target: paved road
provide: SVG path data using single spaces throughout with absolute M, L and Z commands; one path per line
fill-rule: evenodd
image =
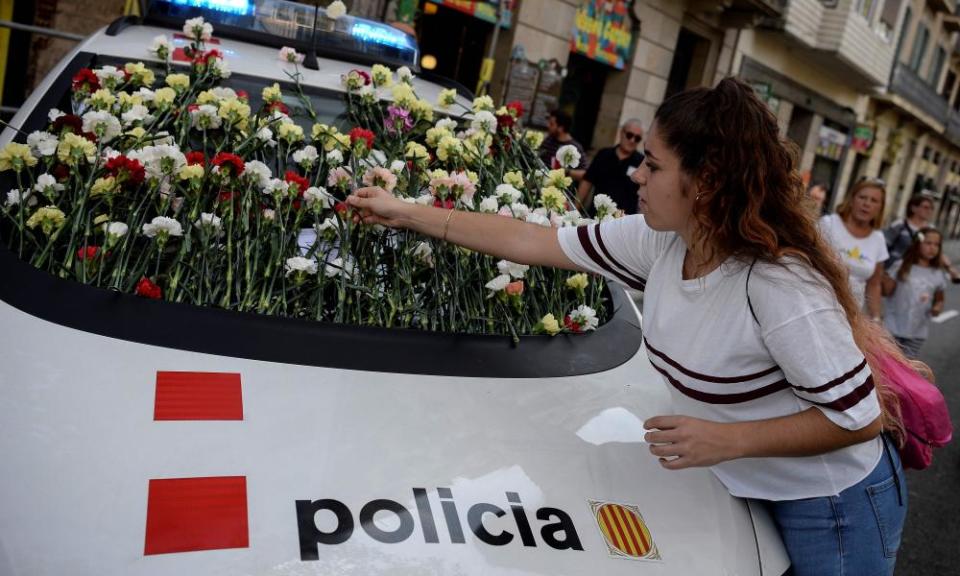
M 960 576 L 960 316 L 939 324 L 932 324 L 929 340 L 921 351 L 921 358 L 931 366 L 937 376 L 937 381 L 948 402 L 956 433 L 954 442 L 946 447 L 936 451 L 933 465 L 928 470 L 907 472 L 907 480 L 910 494 L 908 516 L 897 565 L 897 576 Z M 960 285 L 951 285 L 947 291 L 945 310 L 960 310 Z M 945 247 L 953 262 L 960 263 L 960 243 L 954 242 Z

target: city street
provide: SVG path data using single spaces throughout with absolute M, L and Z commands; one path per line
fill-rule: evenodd
M 954 443 L 935 452 L 934 464 L 928 470 L 907 472 L 910 500 L 910 508 L 898 562 L 897 574 L 911 576 L 937 576 L 960 573 L 960 545 L 960 524 L 956 521 L 960 513 L 960 494 L 957 490 L 960 485 L 960 444 L 955 433 Z M 960 316 L 932 326 L 929 340 L 922 352 L 922 359 L 930 365 L 937 376 L 937 381 L 949 403 L 955 430 L 960 422 L 960 345 Z M 951 285 L 947 291 L 945 311 L 960 310 L 960 285 Z M 945 250 L 955 263 L 960 258 L 960 243 L 954 242 Z

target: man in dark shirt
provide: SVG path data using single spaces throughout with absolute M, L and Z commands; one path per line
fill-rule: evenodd
M 580 164 L 576 167 L 567 171 L 570 176 L 576 181 L 580 181 L 585 171 L 586 165 L 586 154 L 581 144 L 575 140 L 569 132 L 572 124 L 572 120 L 569 114 L 561 110 L 554 110 L 548 114 L 547 135 L 540 147 L 539 156 L 546 166 L 551 169 L 558 168 L 554 161 L 557 150 L 564 145 L 574 145 L 580 154 Z
M 644 156 L 638 150 L 643 134 L 642 124 L 636 119 L 630 119 L 623 124 L 620 130 L 618 145 L 598 151 L 586 172 L 578 187 L 577 198 L 582 206 L 590 206 L 590 213 L 593 214 L 591 188 L 594 194 L 605 194 L 611 197 L 618 207 L 627 214 L 636 214 L 638 210 L 638 185 L 629 178 L 643 160 Z

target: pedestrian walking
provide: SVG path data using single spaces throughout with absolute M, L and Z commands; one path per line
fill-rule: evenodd
M 637 119 L 629 119 L 620 127 L 618 143 L 614 146 L 600 150 L 590 163 L 583 178 L 578 186 L 577 199 L 581 205 L 591 208 L 589 212 L 593 213 L 591 203 L 593 195 L 602 194 L 610 196 L 617 205 L 626 214 L 636 214 L 639 202 L 638 190 L 639 186 L 631 178 L 643 160 L 643 154 L 637 150 L 643 138 L 643 130 L 641 121 Z
M 913 243 L 901 259 L 889 268 L 883 278 L 883 295 L 887 297 L 883 323 L 909 358 L 917 358 L 921 348 L 928 337 L 930 321 L 943 311 L 945 289 L 947 285 L 949 268 L 942 259 L 942 234 L 933 227 L 921 228 L 915 235 Z
M 555 158 L 557 150 L 562 146 L 567 145 L 575 146 L 580 155 L 580 163 L 574 168 L 567 170 L 568 175 L 578 182 L 582 179 L 586 169 L 586 155 L 583 147 L 570 133 L 572 122 L 571 116 L 562 110 L 557 109 L 549 112 L 547 127 L 547 136 L 541 144 L 539 154 L 541 159 L 547 167 L 556 169 L 560 167 L 556 162 Z
M 645 159 L 639 170 L 641 214 L 583 226 L 552 229 L 493 215 L 408 204 L 379 188 L 360 189 L 347 199 L 364 223 L 402 227 L 515 262 L 595 272 L 628 286 L 645 286 L 643 329 L 648 355 L 672 394 L 676 413 L 646 419 L 648 449 L 666 470 L 708 466 L 733 496 L 752 499 L 770 510 L 798 575 L 892 575 L 906 508 L 907 492 L 898 453 L 880 433 L 884 425 L 896 426 L 896 419 L 883 409 L 890 395 L 881 375 L 870 368 L 875 351 L 903 358 L 882 327 L 865 319 L 850 289 L 846 273 L 803 204 L 805 191 L 791 151 L 781 137 L 776 118 L 746 83 L 728 77 L 712 89 L 700 88 L 678 93 L 659 106 L 645 140 Z
M 845 265 L 849 273 L 849 282 L 858 305 L 867 309 L 871 319 L 877 322 L 881 321 L 882 306 L 881 283 L 884 263 L 888 257 L 886 243 L 883 235 L 879 230 L 885 203 L 885 191 L 880 180 L 863 179 L 853 186 L 835 213 L 823 216 L 820 220 L 820 228 Z
M 901 259 L 914 242 L 916 232 L 930 223 L 934 209 L 933 199 L 925 195 L 919 194 L 910 198 L 906 208 L 907 214 L 905 218 L 895 221 L 883 231 L 888 251 L 889 257 L 885 263 L 885 267 L 888 268 Z
M 807 190 L 807 195 L 808 205 L 812 213 L 817 217 L 823 214 L 824 205 L 829 192 L 828 188 L 823 183 L 815 181 L 811 183 Z

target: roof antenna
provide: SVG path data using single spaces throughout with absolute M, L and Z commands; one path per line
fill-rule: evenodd
M 315 70 L 319 70 L 319 65 L 316 54 L 316 39 L 318 19 L 319 9 L 319 0 L 315 0 L 315 10 L 313 26 L 311 37 L 311 45 L 305 56 L 303 64 L 304 68 Z

